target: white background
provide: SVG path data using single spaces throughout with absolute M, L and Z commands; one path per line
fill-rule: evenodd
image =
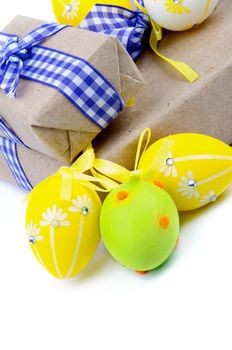
M 33 256 L 25 239 L 23 193 L 12 186 L 0 181 L 0 350 L 33 349 L 57 350 L 64 349 L 108 349 L 153 349 L 163 350 L 176 349 L 180 350 L 213 349 L 231 350 L 232 346 L 232 289 L 231 285 L 232 273 L 232 190 L 228 191 L 211 207 L 181 216 L 181 242 L 173 256 L 165 266 L 145 276 L 139 276 L 117 264 L 101 246 L 91 264 L 76 278 L 69 281 L 58 281 L 43 271 Z M 0 24 L 2 28 L 15 14 L 22 14 L 46 20 L 53 19 L 49 0 L 30 1 L 26 0 L 1 1 Z

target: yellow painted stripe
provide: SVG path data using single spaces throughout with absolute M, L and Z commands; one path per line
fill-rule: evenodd
M 204 20 L 208 13 L 209 8 L 211 3 L 211 0 L 207 0 L 206 6 L 205 10 L 203 14 L 202 20 Z

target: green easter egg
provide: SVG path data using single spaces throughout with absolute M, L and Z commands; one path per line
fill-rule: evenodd
M 146 271 L 154 269 L 163 263 L 170 256 L 176 245 L 179 233 L 179 216 L 174 202 L 167 192 L 154 184 L 136 179 L 132 179 L 127 183 L 120 185 L 111 192 L 104 201 L 101 211 L 100 220 L 100 228 L 103 240 L 107 249 L 113 257 L 123 265 L 135 270 Z

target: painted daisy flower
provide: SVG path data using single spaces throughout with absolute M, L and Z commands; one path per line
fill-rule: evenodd
M 50 241 L 53 260 L 57 275 L 61 278 L 63 278 L 63 276 L 60 270 L 58 261 L 56 253 L 55 242 L 55 231 L 60 227 L 65 226 L 69 226 L 70 222 L 68 220 L 64 220 L 67 218 L 67 213 L 63 213 L 63 211 L 60 207 L 58 210 L 56 205 L 52 205 L 54 206 L 52 208 L 48 208 L 42 215 L 43 219 L 40 223 L 41 226 L 50 226 Z
M 191 197 L 199 198 L 200 196 L 200 195 L 197 189 L 198 184 L 196 180 L 194 179 L 193 174 L 190 170 L 187 174 L 187 177 L 181 177 L 181 181 L 178 185 L 180 188 L 177 189 L 177 192 L 179 192 L 183 195 L 181 196 L 185 196 L 189 199 L 193 198 Z
M 177 172 L 176 168 L 174 164 L 175 162 L 172 156 L 172 153 L 170 152 L 169 151 L 168 156 L 165 161 L 165 163 L 160 170 L 161 173 L 165 173 L 163 174 L 167 177 L 171 175 L 174 177 L 177 177 Z
M 191 12 L 190 9 L 186 8 L 184 5 L 184 0 L 166 0 L 164 4 L 166 8 L 166 11 L 175 14 L 183 15 L 181 14 L 185 13 L 189 13 Z
M 69 209 L 70 212 L 80 212 L 84 215 L 86 215 L 90 212 L 92 212 L 92 203 L 90 199 L 90 197 L 89 199 L 85 193 L 83 196 L 84 197 L 78 196 L 77 199 L 73 199 L 72 201 L 73 207 L 72 205 Z
M 201 200 L 199 201 L 203 204 L 206 204 L 214 202 L 217 200 L 217 197 L 215 193 L 213 192 L 215 191 L 209 191 L 207 195 L 203 196 Z
M 57 228 L 61 226 L 69 226 L 70 224 L 71 223 L 67 220 L 64 220 L 67 218 L 67 214 L 66 213 L 62 213 L 62 209 L 57 209 L 56 205 L 53 205 L 52 209 L 50 208 L 47 209 L 46 212 L 42 213 L 42 216 L 44 220 L 40 221 L 40 225 L 43 226 L 47 226 L 49 225 L 53 227 L 53 228 Z
M 35 223 L 34 225 L 32 221 L 31 220 L 29 224 L 28 225 L 27 230 L 26 234 L 27 232 L 28 239 L 31 244 L 36 244 L 37 241 L 42 241 L 44 236 L 40 235 L 40 227 L 39 229 Z
M 70 2 L 68 3 L 64 3 L 62 0 L 63 6 L 64 4 L 64 9 L 62 15 L 62 17 L 67 19 L 68 20 L 72 20 L 77 17 L 77 13 L 79 9 L 80 1 L 76 0 L 70 0 Z

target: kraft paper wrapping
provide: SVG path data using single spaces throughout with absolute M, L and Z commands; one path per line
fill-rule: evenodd
M 53 175 L 59 168 L 63 166 L 67 166 L 67 164 L 51 158 L 41 153 L 18 145 L 17 148 L 18 157 L 23 168 L 25 173 L 33 187 L 41 181 L 47 177 Z M 18 186 L 10 169 L 2 153 L 0 151 L 0 179 L 11 183 Z
M 152 130 L 152 142 L 170 134 L 188 132 L 207 134 L 222 140 L 228 144 L 232 144 L 232 22 L 232 0 L 222 0 L 214 14 L 203 24 L 196 29 L 184 32 L 167 32 L 159 47 L 160 52 L 170 57 L 187 63 L 200 74 L 200 79 L 191 85 L 187 82 L 171 67 L 158 58 L 149 48 L 143 53 L 137 63 L 138 67 L 146 82 L 146 86 L 142 93 L 136 100 L 136 104 L 134 108 L 125 112 L 98 136 L 94 144 L 97 156 L 103 158 L 117 162 L 132 169 L 133 167 L 138 138 L 143 129 L 149 126 Z
M 167 32 L 161 44 L 160 51 L 165 54 L 188 63 L 200 73 L 200 79 L 192 85 L 188 83 L 174 70 L 155 56 L 149 48 L 145 51 L 137 62 L 140 70 L 146 82 L 146 85 L 141 96 L 137 98 L 135 107 L 123 112 L 108 128 L 99 135 L 94 143 L 97 156 L 103 158 L 117 162 L 132 169 L 137 145 L 138 138 L 144 127 L 152 127 L 152 141 L 169 134 L 184 132 L 196 132 L 211 135 L 232 145 L 232 24 L 231 18 L 232 12 L 232 0 L 223 0 L 215 13 L 202 25 L 198 28 L 190 31 L 179 33 Z M 20 159 L 30 180 L 34 185 L 55 171 L 60 167 L 59 162 L 33 151 L 23 149 L 18 147 Z M 12 176 L 8 169 L 5 161 L 0 154 L 0 177 L 4 177 L 8 181 L 13 181 Z M 38 164 L 36 168 L 30 165 Z
M 3 91 L 0 91 L 0 114 L 23 142 L 29 147 L 52 158 L 65 162 L 71 163 L 76 157 L 93 139 L 101 130 L 68 101 L 69 100 L 56 90 L 36 82 L 20 79 L 16 98 L 8 98 Z M 48 39 L 42 43 L 43 46 L 59 50 L 75 56 L 84 58 L 89 62 L 113 85 L 125 102 L 129 99 L 137 94 L 140 89 L 144 84 L 142 77 L 133 61 L 119 42 L 114 38 L 105 35 L 68 27 Z M 37 20 L 21 16 L 17 16 L 13 20 L 3 31 L 12 34 L 18 34 L 20 38 L 24 37 L 32 30 L 44 23 Z

